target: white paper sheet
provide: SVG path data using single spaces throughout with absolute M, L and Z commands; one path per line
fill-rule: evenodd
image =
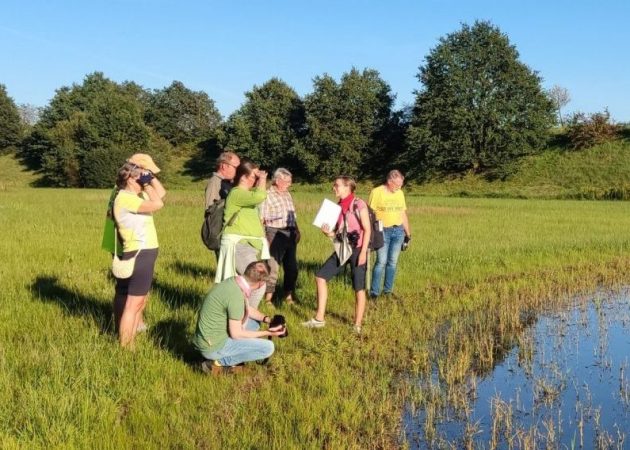
M 333 229 L 337 222 L 337 220 L 341 211 L 341 206 L 327 199 L 324 199 L 316 216 L 312 224 L 320 228 L 324 224 L 328 224 L 331 230 Z

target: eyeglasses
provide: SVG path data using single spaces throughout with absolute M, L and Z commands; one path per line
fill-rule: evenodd
M 235 165 L 229 162 L 223 162 L 223 164 L 227 165 L 236 169 L 238 168 L 238 165 Z

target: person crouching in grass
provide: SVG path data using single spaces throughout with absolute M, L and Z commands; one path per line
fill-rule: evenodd
M 250 361 L 263 360 L 270 357 L 274 351 L 273 341 L 264 338 L 284 335 L 286 331 L 283 325 L 259 331 L 260 323 L 270 324 L 271 319 L 249 304 L 249 296 L 256 290 L 264 286 L 269 275 L 269 267 L 265 261 L 254 261 L 247 266 L 243 274 L 232 277 L 214 285 L 204 300 L 199 313 L 193 344 L 205 359 L 202 365 L 202 371 L 216 373 L 225 370 L 232 370 L 237 366 Z

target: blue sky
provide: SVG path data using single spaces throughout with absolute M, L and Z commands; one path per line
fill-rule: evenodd
M 569 89 L 572 99 L 566 109 L 594 112 L 608 107 L 615 121 L 630 121 L 630 64 L 628 54 L 630 39 L 630 1 L 537 1 L 416 0 L 346 1 L 244 1 L 88 0 L 57 1 L 1 0 L 0 12 L 0 80 L 17 103 L 47 104 L 57 88 L 81 82 L 86 74 L 99 70 L 114 81 L 132 80 L 149 89 L 163 88 L 178 79 L 191 89 L 207 91 L 225 117 L 238 108 L 244 99 L 243 93 L 275 76 L 284 80 L 301 95 L 311 92 L 313 77 L 326 73 L 338 78 L 353 67 L 377 69 L 396 94 L 398 107 L 413 102 L 413 91 L 419 87 L 416 74 L 425 57 L 442 36 L 459 29 L 462 22 L 472 24 L 476 19 L 489 20 L 507 34 L 520 53 L 521 61 L 540 73 L 545 89 L 557 84 Z

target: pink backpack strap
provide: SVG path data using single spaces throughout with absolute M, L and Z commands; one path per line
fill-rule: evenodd
M 352 208 L 354 212 L 358 222 L 360 225 L 362 224 L 360 214 L 359 208 L 361 207 L 361 202 L 365 208 L 366 204 L 361 198 L 355 197 L 355 199 L 353 199 L 353 203 Z

